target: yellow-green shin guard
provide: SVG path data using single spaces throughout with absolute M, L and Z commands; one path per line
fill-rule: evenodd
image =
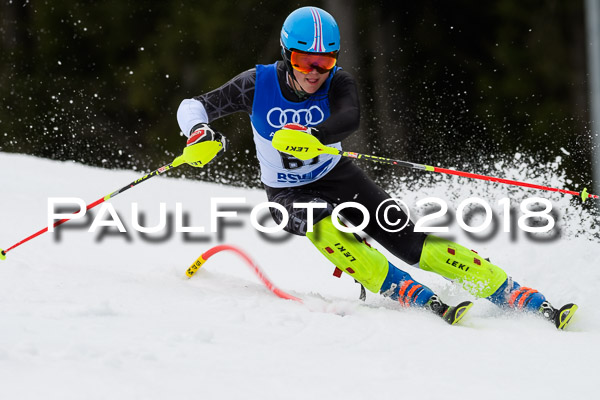
M 445 239 L 431 235 L 426 238 L 423 248 L 419 264 L 421 269 L 434 272 L 448 279 L 459 282 L 470 293 L 479 298 L 484 298 L 493 294 L 507 279 L 507 275 L 505 271 L 481 257 L 476 253 L 462 246 Z
M 340 231 L 334 226 L 330 215 L 313 225 L 313 232 L 307 232 L 306 235 L 322 254 L 332 262 L 337 267 L 351 276 L 359 282 L 367 289 L 372 292 L 378 293 L 388 273 L 389 268 L 389 264 L 384 255 L 362 242 L 359 242 L 353 234 Z

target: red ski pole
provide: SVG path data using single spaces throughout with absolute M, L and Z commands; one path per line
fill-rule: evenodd
M 185 148 L 182 155 L 178 156 L 170 163 L 159 168 L 132 182 L 118 190 L 111 193 L 93 202 L 86 206 L 86 211 L 91 209 L 102 203 L 135 186 L 153 177 L 161 174 L 171 169 L 186 163 L 196 167 L 201 167 L 212 159 L 211 155 L 215 155 L 222 146 L 221 142 L 212 141 L 210 142 L 201 142 Z M 5 250 L 0 249 L 0 260 L 6 259 L 6 253 L 19 246 L 47 232 L 50 227 L 46 227 L 16 243 Z M 56 227 L 70 220 L 72 218 L 64 218 L 54 223 L 53 226 Z
M 382 157 L 341 150 L 321 144 L 317 138 L 307 133 L 295 130 L 282 129 L 276 132 L 272 141 L 272 145 L 278 150 L 291 155 L 302 160 L 309 160 L 321 154 L 329 154 L 358 159 L 364 159 L 370 161 L 415 169 L 460 176 L 475 179 L 483 180 L 536 189 L 563 193 L 581 197 L 584 203 L 589 198 L 596 199 L 600 196 L 588 193 L 585 187 L 582 192 L 573 191 L 518 181 L 443 168 L 442 168 Z

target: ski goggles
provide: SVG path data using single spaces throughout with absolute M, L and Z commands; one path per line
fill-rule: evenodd
M 310 53 L 293 50 L 292 49 L 290 58 L 291 64 L 294 69 L 306 75 L 314 69 L 316 69 L 319 73 L 323 74 L 333 69 L 337 61 L 337 52 L 323 53 Z

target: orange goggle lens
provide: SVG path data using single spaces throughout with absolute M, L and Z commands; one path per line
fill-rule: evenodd
M 292 51 L 290 60 L 293 68 L 306 75 L 314 69 L 315 69 L 322 74 L 328 72 L 335 66 L 337 59 L 337 53 L 305 53 L 296 51 Z

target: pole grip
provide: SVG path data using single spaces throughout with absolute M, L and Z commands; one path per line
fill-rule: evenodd
M 4 250 L 0 249 L 0 260 L 5 260 L 6 258 L 6 254 Z

